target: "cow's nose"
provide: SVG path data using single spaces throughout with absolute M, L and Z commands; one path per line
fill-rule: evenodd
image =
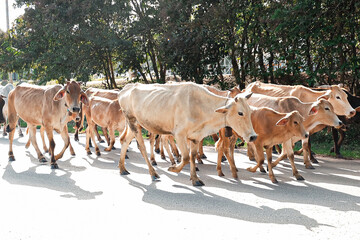
M 73 107 L 73 112 L 80 112 L 80 108 L 78 107 Z
M 257 139 L 257 135 L 254 135 L 250 137 L 249 141 L 252 142 L 256 140 Z
M 308 138 L 309 136 L 309 134 L 307 132 L 305 135 L 305 138 Z
M 356 112 L 355 110 L 354 110 L 350 112 L 350 117 L 351 117 L 355 116 Z
M 80 117 L 76 117 L 75 120 L 77 122 L 81 121 L 80 120 Z
M 343 122 L 341 121 L 339 121 L 339 126 L 343 125 Z

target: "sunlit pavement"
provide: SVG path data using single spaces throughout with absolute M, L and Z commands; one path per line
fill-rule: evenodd
M 213 147 L 205 147 L 207 157 L 198 174 L 206 185 L 202 187 L 193 187 L 189 178 L 189 165 L 179 174 L 166 171 L 170 164 L 169 159 L 163 160 L 156 154 L 157 166 L 155 167 L 160 176 L 160 181 L 152 182 L 146 165 L 134 141 L 130 146 L 125 166 L 131 174 L 127 176 L 120 176 L 117 166 L 120 154 L 120 144 L 117 138 L 116 149 L 109 153 L 103 151 L 105 144 L 101 144 L 101 156 L 97 157 L 92 148 L 93 154 L 88 156 L 84 148 L 85 136 L 80 135 L 80 143 L 74 141 L 71 134 L 71 141 L 76 153 L 74 158 L 67 150 L 63 158 L 58 161 L 60 170 L 51 170 L 49 164 L 40 164 L 32 145 L 28 150 L 24 147 L 28 137 L 18 138 L 15 133 L 14 150 L 15 162 L 8 162 L 8 138 L 0 136 L 1 159 L 0 164 L 0 239 L 47 239 L 199 239 L 360 239 L 360 161 L 355 161 L 319 158 L 319 165 L 315 164 L 316 170 L 308 170 L 304 168 L 301 157 L 297 157 L 296 166 L 306 181 L 295 181 L 288 159 L 280 163 L 274 172 L 279 183 L 272 184 L 267 174 L 246 172 L 246 168 L 255 164 L 247 159 L 244 151 L 237 151 L 235 156 L 239 177 L 238 181 L 232 179 L 228 163 L 221 164 L 226 177 L 217 177 L 216 162 L 217 154 Z M 55 134 L 57 145 L 54 152 L 59 152 L 63 144 L 59 135 Z M 40 137 L 38 135 L 38 145 L 42 148 Z

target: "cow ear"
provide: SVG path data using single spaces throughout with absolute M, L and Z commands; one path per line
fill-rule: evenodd
M 360 112 L 360 106 L 354 109 L 357 110 L 355 111 Z
M 218 113 L 223 113 L 223 114 L 228 112 L 228 110 L 227 106 L 222 107 L 218 108 L 214 111 Z
M 4 99 L 5 98 L 7 97 L 3 95 L 0 95 L 0 97 Z
M 65 91 L 66 90 L 63 89 L 59 90 L 56 94 L 53 99 L 54 101 L 58 101 L 62 99 L 65 95 Z
M 281 119 L 275 124 L 278 126 L 283 126 L 287 124 L 289 120 L 287 117 L 285 117 Z
M 330 93 L 327 93 L 317 98 L 317 100 L 323 99 L 328 100 L 330 97 Z
M 309 114 L 310 115 L 316 115 L 318 112 L 318 108 L 320 107 L 316 106 L 313 106 L 310 111 Z
M 84 105 L 88 106 L 89 102 L 88 98 L 86 94 L 87 93 L 81 92 L 80 96 L 80 100 Z

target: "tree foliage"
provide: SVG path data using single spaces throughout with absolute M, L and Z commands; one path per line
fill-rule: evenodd
M 360 2 L 353 0 L 302 0 L 298 1 L 290 0 L 280 1 L 266 0 L 181 0 L 177 1 L 163 0 L 88 1 L 84 0 L 69 1 L 65 0 L 17 0 L 18 4 L 27 6 L 24 16 L 18 18 L 14 28 L 8 33 L 0 33 L 0 67 L 2 71 L 31 70 L 33 77 L 42 80 L 76 78 L 86 81 L 92 73 L 102 73 L 108 78 L 108 87 L 112 88 L 116 87 L 114 71 L 123 72 L 131 69 L 145 82 L 155 82 L 164 83 L 167 70 L 171 70 L 184 80 L 202 83 L 205 78 L 221 84 L 224 80 L 221 62 L 225 57 L 230 60 L 236 84 L 243 88 L 247 81 L 260 80 L 274 83 L 315 85 L 341 83 L 345 84 L 355 93 L 359 93 L 360 63 L 359 50 L 360 22 Z

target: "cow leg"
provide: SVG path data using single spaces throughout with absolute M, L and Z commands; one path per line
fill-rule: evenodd
M 193 186 L 203 186 L 205 185 L 196 174 L 196 168 L 195 159 L 198 153 L 199 146 L 199 142 L 191 141 L 190 142 L 190 163 L 190 179 L 192 182 Z
M 6 127 L 6 123 L 4 123 L 3 130 L 3 136 L 7 136 Z
M 110 143 L 111 145 L 111 140 L 108 133 L 108 128 L 106 127 L 102 127 L 103 133 L 104 136 L 109 147 Z M 114 131 L 114 137 L 115 135 L 115 129 Z
M 28 124 L 29 132 L 29 138 L 31 142 L 31 143 L 35 149 L 37 153 L 39 162 L 43 163 L 47 161 L 43 155 L 42 154 L 37 144 L 36 137 L 36 127 L 37 126 Z
M 94 124 L 93 128 L 97 137 L 97 138 L 100 143 L 104 143 L 104 140 L 103 140 L 98 132 L 97 126 L 98 125 Z M 90 128 L 90 123 L 89 126 Z
M 173 155 L 170 149 L 168 142 L 168 136 L 163 136 L 164 139 L 162 139 L 163 143 L 163 144 L 168 155 L 172 164 L 172 165 L 176 165 L 176 163 L 174 159 Z
M 115 131 L 113 127 L 111 126 L 109 127 L 110 143 L 108 147 L 104 149 L 105 151 L 110 152 L 112 150 L 115 143 Z
M 160 138 L 160 153 L 161 159 L 166 159 L 165 153 L 164 150 L 164 144 L 166 140 L 166 137 L 163 135 L 161 135 Z
M 68 129 L 66 125 L 65 126 L 61 132 L 60 131 L 61 138 L 62 138 L 64 142 L 64 146 L 61 151 L 60 153 L 55 156 L 55 160 L 58 160 L 63 157 L 64 154 L 66 149 L 69 147 L 70 143 L 70 138 L 68 133 Z M 70 148 L 71 155 L 75 156 L 74 148 L 73 150 L 72 147 Z M 71 153 L 71 148 L 72 150 L 72 152 Z
M 21 122 L 19 117 L 18 122 L 18 129 L 19 127 L 18 132 L 19 137 L 23 137 L 24 136 L 21 129 Z
M 157 136 L 159 137 L 155 137 L 155 152 L 159 154 L 160 152 L 160 144 L 161 138 L 160 140 L 160 135 Z
M 14 157 L 12 145 L 13 145 L 13 141 L 16 125 L 18 118 L 15 107 L 14 106 L 14 98 L 12 94 L 9 94 L 8 103 L 8 124 L 6 127 L 6 132 L 10 133 L 9 134 L 9 150 L 8 154 L 9 158 L 9 161 L 15 161 L 15 157 Z
M 95 147 L 95 151 L 97 156 L 100 156 L 100 151 L 98 146 L 95 140 L 94 131 L 96 129 L 95 127 L 96 125 L 92 123 L 91 117 L 88 116 L 88 128 L 86 130 L 86 143 L 85 150 L 86 150 L 88 155 L 92 154 L 91 153 L 89 146 L 90 142 L 90 138 L 91 138 L 93 143 Z
M 310 137 L 309 135 L 308 142 L 308 152 L 310 156 L 310 159 L 312 163 L 318 163 L 317 159 L 315 158 L 313 152 L 311 150 L 311 142 Z
M 55 143 L 53 137 L 53 129 L 50 127 L 46 127 L 45 125 L 45 130 L 47 134 L 47 136 L 49 140 L 50 145 L 49 147 L 49 151 L 51 155 L 51 169 L 58 169 L 58 164 L 56 163 L 55 154 L 54 156 Z
M 218 176 L 223 177 L 221 176 L 225 176 L 222 171 L 221 165 L 222 161 L 222 157 L 224 152 L 224 148 L 225 146 L 224 141 L 226 138 L 225 139 L 221 137 L 220 138 L 216 143 L 215 145 L 218 153 L 217 161 L 217 165 L 216 169 L 217 169 Z
M 161 177 L 156 173 L 156 172 L 149 160 L 147 154 L 146 149 L 142 135 L 141 130 L 141 126 L 139 125 L 135 125 L 137 126 L 132 125 L 131 129 L 133 130 L 134 128 L 135 136 L 136 140 L 137 140 L 139 145 L 139 149 L 148 166 L 149 172 L 153 181 L 154 181 Z
M 280 161 L 286 158 L 287 156 L 288 155 L 284 152 L 282 152 L 280 156 L 273 162 L 272 163 L 272 167 L 276 167 Z
M 151 157 L 150 155 L 151 164 L 154 166 L 158 165 L 157 164 L 155 160 L 154 148 L 155 142 L 155 134 L 151 133 L 149 134 L 150 144 L 150 153 Z M 160 139 L 160 136 L 159 137 Z
M 304 139 L 303 141 L 302 139 L 303 156 L 305 167 L 308 169 L 315 169 L 312 165 L 309 160 L 309 156 L 310 150 L 308 144 L 308 139 Z
M 186 138 L 178 135 L 176 136 L 177 144 L 181 152 L 182 157 L 181 160 L 180 164 L 179 164 L 176 166 L 172 166 L 168 168 L 169 171 L 174 172 L 180 172 L 183 168 L 184 166 L 188 164 L 190 159 L 189 154 L 189 149 L 187 145 L 187 141 Z
M 255 155 L 254 150 L 252 144 L 248 144 L 247 147 L 247 156 L 248 156 L 250 161 L 256 161 L 255 159 Z
M 338 149 L 337 150 L 339 151 L 335 152 L 337 157 L 339 158 L 343 158 L 343 157 L 340 152 L 340 149 L 345 137 L 345 130 L 344 132 L 341 128 L 340 130 L 339 128 L 340 138 L 337 145 L 338 145 Z
M 169 142 L 173 155 L 175 155 L 177 159 L 178 163 L 179 162 L 181 157 L 178 149 L 175 143 L 175 140 L 173 136 L 171 135 L 169 135 L 168 138 Z
M 334 143 L 334 147 L 329 151 L 335 153 L 337 158 L 343 158 L 343 157 L 340 152 L 340 148 L 342 143 L 345 136 L 345 135 L 344 131 L 340 129 L 338 130 L 336 128 L 332 127 L 332 132 Z M 338 132 L 340 133 L 340 138 L 339 140 Z
M 43 149 L 45 153 L 49 152 L 49 148 L 48 150 L 45 140 L 44 133 L 45 130 L 43 126 L 41 126 L 40 131 L 40 135 L 42 140 L 43 148 Z
M 263 148 L 262 146 L 258 146 L 254 144 L 250 143 L 248 143 L 248 145 L 252 145 L 251 147 L 255 150 L 254 152 L 255 158 L 257 162 L 257 164 L 256 166 L 247 168 L 247 170 L 254 173 L 257 169 L 258 168 L 262 165 L 263 165 L 265 157 L 264 156 Z
M 268 147 L 267 149 L 266 147 L 266 154 L 268 163 L 268 167 L 269 177 L 273 184 L 274 183 L 278 183 L 278 182 L 273 172 L 272 167 L 272 147 Z
M 204 139 L 202 139 L 199 144 L 199 152 L 200 158 L 205 159 L 207 158 L 205 154 L 204 155 L 203 147 L 203 143 Z
M 230 139 L 229 144 L 229 148 L 225 148 L 224 151 L 225 155 L 228 160 L 230 167 L 231 172 L 234 179 L 238 179 L 237 169 L 234 160 L 234 153 L 237 137 L 233 134 L 232 138 L 231 136 Z
M 121 152 L 120 157 L 119 164 L 118 166 L 120 170 L 120 174 L 122 175 L 126 175 L 131 174 L 126 170 L 125 166 L 125 162 L 126 154 L 128 147 L 132 140 L 135 136 L 133 132 L 130 129 L 128 125 L 126 125 L 124 130 L 120 137 L 121 148 Z
M 295 155 L 301 155 L 303 152 L 303 148 L 299 149 L 299 150 L 294 152 Z
M 299 173 L 295 165 L 294 160 L 294 155 L 292 146 L 291 141 L 292 140 L 289 140 L 282 144 L 282 146 L 286 153 L 291 164 L 292 169 L 293 173 L 293 177 L 294 175 L 297 180 L 305 180 Z

